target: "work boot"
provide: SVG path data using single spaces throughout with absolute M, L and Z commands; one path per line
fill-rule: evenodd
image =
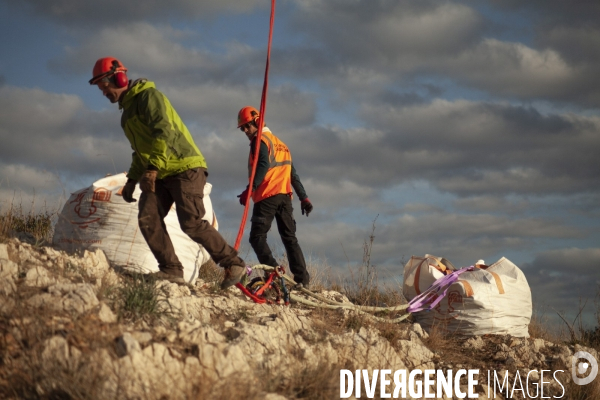
M 303 289 L 305 289 L 309 290 L 309 284 L 297 283 L 296 285 L 292 287 L 292 289 L 300 291 Z
M 157 271 L 146 275 L 149 277 L 158 280 L 167 280 L 174 283 L 181 284 L 186 284 L 186 282 L 182 275 L 181 277 L 161 271 Z
M 238 265 L 233 265 L 224 269 L 224 279 L 221 284 L 221 289 L 223 290 L 238 283 L 246 273 L 246 268 L 242 266 Z

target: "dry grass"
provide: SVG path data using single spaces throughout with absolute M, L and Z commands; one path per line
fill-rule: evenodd
M 595 400 L 600 399 L 600 378 L 597 377 L 594 381 L 587 385 L 578 385 L 574 384 L 569 376 L 564 384 L 565 388 L 565 398 L 568 398 L 570 400 Z M 556 394 L 557 398 L 560 394 L 560 392 Z M 570 374 L 570 370 L 566 372 Z
M 14 308 L 9 314 L 0 314 L 0 399 L 96 399 L 105 377 L 86 368 L 67 370 L 62 366 L 42 361 L 41 354 L 44 341 L 58 334 L 82 352 L 83 363 L 97 349 L 114 349 L 114 338 L 121 334 L 119 324 L 102 324 L 92 312 L 77 316 L 61 314 L 48 309 L 28 308 L 24 299 L 40 289 L 19 287 Z M 341 368 L 353 370 L 352 366 L 320 365 L 307 368 L 303 362 L 284 370 L 265 370 L 250 381 L 244 376 L 220 381 L 213 381 L 207 377 L 198 377 L 181 389 L 188 399 L 263 399 L 266 393 L 277 393 L 292 399 L 330 399 L 339 397 L 339 372 Z M 331 277 L 331 268 L 325 264 L 309 263 L 313 289 L 334 289 L 343 292 L 357 305 L 391 306 L 407 303 L 398 287 L 378 285 L 377 268 L 370 262 L 374 236 L 373 232 L 365 243 L 362 266 L 345 281 Z M 103 288 L 102 297 L 118 315 L 121 324 L 133 324 L 141 320 L 150 325 L 164 320 L 154 283 L 143 278 L 124 278 L 124 286 Z M 339 335 L 350 330 L 357 331 L 364 327 L 375 328 L 394 347 L 399 339 L 405 339 L 403 330 L 396 324 L 380 322 L 361 314 L 321 308 L 311 312 L 312 331 L 299 333 L 307 343 L 316 343 L 327 340 L 327 335 Z M 485 360 L 473 350 L 462 348 L 458 339 L 447 333 L 443 326 L 434 326 L 424 344 L 444 359 L 456 364 L 479 366 Z M 26 214 L 19 208 L 0 215 L 0 237 L 13 230 L 29 233 L 41 241 L 51 238 L 52 213 Z M 585 387 L 566 383 L 566 392 L 569 399 L 600 399 L 600 378 Z M 570 335 L 555 337 L 545 327 L 548 320 L 536 315 L 529 326 L 531 336 L 559 343 L 569 343 Z M 223 270 L 210 261 L 201 266 L 198 276 L 217 292 L 223 277 Z M 599 349 L 600 327 L 589 330 L 579 329 L 579 343 Z M 67 265 L 63 271 L 51 271 L 71 279 L 81 279 L 82 271 L 70 270 Z M 212 325 L 222 329 L 231 317 L 214 316 Z M 233 316 L 237 320 L 248 319 L 243 309 Z M 185 354 L 194 354 L 194 349 L 179 349 Z M 9 301 L 0 295 L 0 304 Z M 295 349 L 289 349 L 290 358 L 294 356 Z
M 29 351 L 18 363 L 12 364 L 10 372 L 0 384 L 0 397 L 7 400 L 28 399 L 92 400 L 100 398 L 101 388 L 105 381 L 105 377 L 95 371 L 90 371 L 89 369 L 67 370 L 62 365 L 42 359 L 40 348 Z M 86 363 L 86 356 L 82 357 L 81 363 Z
M 368 238 L 363 244 L 363 255 L 362 264 L 355 270 L 349 268 L 349 277 L 338 282 L 332 282 L 334 287 L 346 295 L 352 303 L 363 306 L 391 307 L 408 303 L 402 293 L 402 289 L 398 285 L 380 284 L 379 282 L 377 266 L 371 262 L 372 251 L 375 238 L 375 220 L 372 226 L 372 230 Z
M 595 327 L 590 327 L 584 324 L 582 316 L 584 309 L 587 304 L 580 301 L 579 310 L 575 317 L 572 321 L 568 320 L 562 312 L 555 311 L 557 315 L 561 318 L 563 324 L 557 334 L 552 335 L 548 338 L 542 337 L 549 341 L 574 345 L 578 344 L 587 347 L 593 348 L 600 352 L 600 286 L 595 301 L 595 314 L 596 316 Z M 542 321 L 538 330 L 542 330 L 544 326 L 544 321 Z M 533 330 L 537 335 L 535 324 Z
M 25 212 L 21 205 L 16 206 L 12 205 L 5 211 L 0 213 L 0 242 L 4 242 L 10 237 L 11 232 L 24 233 L 32 236 L 36 243 L 40 244 L 45 243 L 50 243 L 53 235 L 54 223 L 58 213 L 57 211 L 51 211 L 45 208 L 42 212 L 36 212 L 32 210 L 29 212 Z
M 209 285 L 209 288 L 212 293 L 220 293 L 220 285 L 224 277 L 224 273 L 223 269 L 218 266 L 212 259 L 210 259 L 200 267 L 199 272 L 198 279 L 202 280 Z
M 324 261 L 310 257 L 307 261 L 307 270 L 310 276 L 310 284 L 311 290 L 316 291 L 326 290 L 332 286 L 337 279 L 333 278 L 332 268 Z
M 564 341 L 564 337 L 557 332 L 549 329 L 548 328 L 551 323 L 546 313 L 542 313 L 534 312 L 531 319 L 530 323 L 528 327 L 528 332 L 531 338 L 538 338 L 546 340 L 554 343 L 558 343 Z
M 303 399 L 326 400 L 335 398 L 339 398 L 339 384 L 340 368 L 346 368 L 342 366 L 329 364 L 325 365 L 317 365 L 308 367 L 299 363 L 283 374 L 279 371 L 265 371 L 263 381 L 264 382 L 263 391 L 268 392 L 277 393 L 291 399 Z
M 290 399 L 296 399 L 327 400 L 339 397 L 339 370 L 346 366 L 330 365 L 320 365 L 308 368 L 302 364 L 289 367 L 285 371 L 277 370 L 266 370 L 259 373 L 253 378 L 242 376 L 234 380 L 230 378 L 223 380 L 219 380 L 206 376 L 199 377 L 182 389 L 186 399 L 193 400 L 202 400 L 206 399 L 223 400 L 237 399 L 252 400 L 263 400 L 267 393 L 276 393 Z
M 372 324 L 379 332 L 381 336 L 387 340 L 393 348 L 398 349 L 399 340 L 406 339 L 406 333 L 404 329 L 399 328 L 398 324 L 380 321 L 376 321 Z
M 92 352 L 101 348 L 112 348 L 112 340 L 119 334 L 117 326 L 104 324 L 92 313 L 87 313 L 77 316 L 54 311 L 50 308 L 29 307 L 24 300 L 31 294 L 20 291 L 11 297 L 15 301 L 10 313 L 0 313 L 0 398 L 5 399 L 94 399 L 104 381 L 102 374 L 84 369 L 69 369 L 52 360 L 43 359 L 42 352 L 46 340 L 58 335 L 81 351 L 81 362 L 85 365 L 86 359 Z M 8 302 L 9 298 L 0 296 L 0 302 Z
M 447 351 L 455 346 L 451 337 L 447 333 L 446 327 L 442 323 L 433 326 L 428 333 L 428 337 L 425 341 L 426 346 L 433 352 L 440 352 Z
M 343 333 L 345 329 L 345 319 L 341 311 L 322 308 L 318 308 L 313 310 L 311 314 L 312 332 L 304 334 L 304 339 L 309 342 L 315 343 L 314 342 L 323 340 L 328 334 L 338 335 Z

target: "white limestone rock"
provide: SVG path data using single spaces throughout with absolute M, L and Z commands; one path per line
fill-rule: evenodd
M 58 284 L 48 287 L 48 293 L 35 295 L 28 300 L 29 304 L 36 307 L 47 307 L 54 310 L 81 314 L 99 305 L 99 302 L 91 285 L 90 284 Z

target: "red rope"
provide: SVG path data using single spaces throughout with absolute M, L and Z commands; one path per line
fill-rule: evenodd
M 266 106 L 268 86 L 268 77 L 270 62 L 270 58 L 275 9 L 275 0 L 271 0 L 271 4 L 270 27 L 269 32 L 267 56 L 263 87 L 258 122 L 258 131 L 256 137 L 255 147 L 253 156 L 252 169 L 249 181 L 249 188 L 246 199 L 245 206 L 240 226 L 234 248 L 238 251 L 243 234 L 247 217 L 252 189 L 259 153 L 264 119 L 266 110 Z

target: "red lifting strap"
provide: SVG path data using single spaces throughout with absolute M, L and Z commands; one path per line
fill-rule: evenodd
M 264 119 L 266 110 L 266 106 L 268 86 L 268 78 L 273 28 L 275 11 L 275 0 L 271 0 L 271 6 L 270 25 L 269 32 L 267 56 L 263 87 L 258 122 L 258 130 L 257 134 L 251 173 L 249 180 L 249 186 L 250 190 L 248 190 L 243 214 L 240 226 L 234 248 L 238 250 L 244 230 L 250 203 L 249 199 L 251 196 L 253 182 L 254 180 L 260 147 Z

